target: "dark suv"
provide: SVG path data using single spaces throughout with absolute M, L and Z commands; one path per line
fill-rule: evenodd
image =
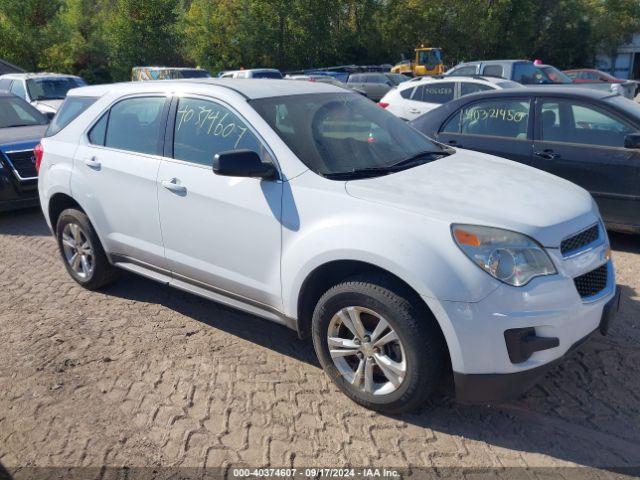
M 37 176 L 34 153 L 34 148 L 42 137 L 47 127 L 48 119 L 40 112 L 25 101 L 9 93 L 0 93 L 0 212 L 13 209 L 38 205 Z

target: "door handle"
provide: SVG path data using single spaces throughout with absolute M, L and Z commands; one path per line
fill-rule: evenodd
M 179 180 L 177 178 L 173 178 L 170 180 L 165 180 L 161 181 L 161 185 L 168 190 L 178 194 L 185 194 L 187 190 L 185 186 L 178 184 Z
M 416 109 L 410 109 L 409 112 L 413 114 L 421 114 L 422 112 L 420 110 Z
M 102 163 L 98 161 L 95 156 L 94 156 L 84 160 L 84 163 L 91 168 L 96 169 L 100 169 Z
M 547 160 L 553 160 L 561 158 L 560 154 L 556 153 L 549 149 L 544 149 L 546 150 L 534 152 L 534 155 Z

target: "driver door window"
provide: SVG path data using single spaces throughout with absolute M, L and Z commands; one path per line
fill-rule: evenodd
M 208 166 L 212 164 L 213 157 L 218 153 L 226 151 L 245 149 L 254 151 L 264 156 L 261 152 L 260 142 L 241 119 L 227 108 L 220 104 L 212 101 L 190 98 L 181 98 L 177 107 L 174 130 L 173 158 Z

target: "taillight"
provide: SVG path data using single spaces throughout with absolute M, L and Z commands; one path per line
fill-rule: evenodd
M 381 107 L 386 109 L 389 105 L 389 103 L 384 102 L 380 102 L 377 104 Z
M 41 143 L 39 143 L 35 146 L 34 150 L 35 164 L 36 171 L 39 173 L 40 168 L 43 157 L 44 152 L 43 147 Z

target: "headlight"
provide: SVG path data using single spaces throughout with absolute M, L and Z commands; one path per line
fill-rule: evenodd
M 452 234 L 456 243 L 465 254 L 476 264 L 496 279 L 513 286 L 524 286 L 533 278 L 557 273 L 551 259 L 541 246 L 534 240 L 522 234 L 497 228 L 469 225 L 452 225 Z

